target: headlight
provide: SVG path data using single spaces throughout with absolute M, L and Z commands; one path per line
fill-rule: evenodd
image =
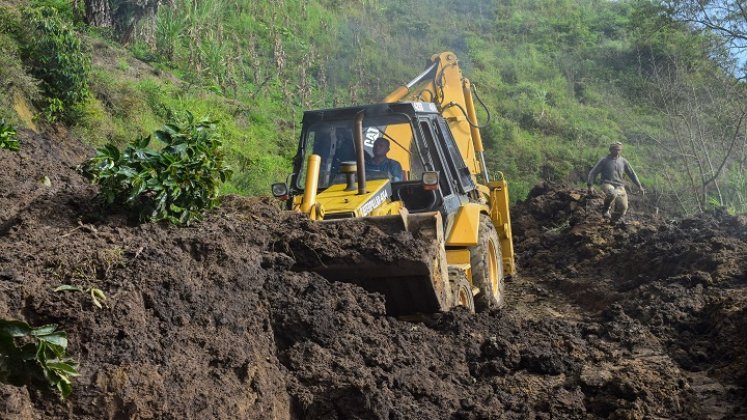
M 272 193 L 274 197 L 282 199 L 287 199 L 288 197 L 289 192 L 286 183 L 274 183 L 271 187 Z
M 422 177 L 422 181 L 424 185 L 424 189 L 429 190 L 435 190 L 438 188 L 439 176 L 438 172 L 432 171 L 428 171 L 423 173 Z

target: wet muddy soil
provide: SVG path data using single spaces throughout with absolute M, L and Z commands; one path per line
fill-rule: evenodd
M 419 241 L 406 235 L 393 237 L 368 226 L 354 225 L 348 231 L 331 230 L 284 211 L 269 199 L 225 197 L 223 206 L 192 227 L 180 228 L 157 224 L 134 224 L 97 203 L 95 190 L 71 169 L 92 151 L 67 137 L 23 132 L 21 153 L 0 150 L 0 319 L 20 319 L 34 325 L 55 323 L 68 334 L 70 354 L 81 364 L 72 395 L 63 401 L 40 382 L 20 387 L 0 384 L 0 419 L 219 419 L 274 418 L 310 419 L 657 418 L 747 418 L 747 217 L 715 212 L 681 220 L 667 220 L 634 212 L 626 225 L 612 226 L 600 217 L 601 197 L 571 188 L 542 184 L 512 209 L 519 273 L 507 283 L 507 306 L 503 310 L 473 315 L 459 309 L 413 322 L 386 316 L 384 297 L 347 283 L 329 282 L 317 274 L 298 269 L 313 251 L 321 258 L 376 258 L 393 265 L 400 258 L 419 259 Z M 62 284 L 101 288 L 108 298 L 104 309 L 97 308 L 87 294 L 53 291 Z

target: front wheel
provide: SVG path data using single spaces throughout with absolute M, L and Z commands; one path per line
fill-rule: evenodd
M 478 244 L 470 249 L 470 259 L 473 284 L 481 290 L 474 298 L 476 310 L 480 312 L 504 307 L 505 292 L 504 273 L 502 256 L 498 234 L 492 222 L 488 216 L 483 214 L 480 218 L 480 223 L 478 235 Z
M 465 271 L 460 269 L 450 268 L 449 271 L 449 279 L 452 296 L 452 306 L 454 307 L 461 306 L 468 310 L 471 314 L 475 312 L 475 303 L 472 288 L 467 278 Z

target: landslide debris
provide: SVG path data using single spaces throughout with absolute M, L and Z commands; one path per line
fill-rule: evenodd
M 406 235 L 391 236 L 363 226 L 334 231 L 279 210 L 270 200 L 229 197 L 201 223 L 186 229 L 157 224 L 130 225 L 125 218 L 102 209 L 95 199 L 95 190 L 70 168 L 84 159 L 90 150 L 72 140 L 23 132 L 20 154 L 0 150 L 0 318 L 22 319 L 34 325 L 56 323 L 69 334 L 69 351 L 81 364 L 72 396 L 62 402 L 41 383 L 18 388 L 0 384 L 0 418 L 260 418 L 393 418 L 745 418 L 745 240 L 745 219 L 716 212 L 673 223 L 640 215 L 630 224 L 619 228 L 604 225 L 595 208 L 602 200 L 571 189 L 542 185 L 512 211 L 521 273 L 508 283 L 509 296 L 506 310 L 472 315 L 458 309 L 413 323 L 386 316 L 383 298 L 350 284 L 332 283 L 313 273 L 298 270 L 307 259 L 374 257 L 393 264 L 400 258 L 419 258 L 418 241 Z M 61 283 L 100 288 L 108 297 L 106 309 L 97 309 L 85 294 L 53 292 Z

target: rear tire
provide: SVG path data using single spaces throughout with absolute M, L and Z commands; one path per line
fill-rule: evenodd
M 478 312 L 502 308 L 504 304 L 505 293 L 504 270 L 499 238 L 493 223 L 487 215 L 481 214 L 478 236 L 478 244 L 470 249 L 470 258 L 473 284 L 480 289 L 480 293 L 474 296 L 475 306 Z
M 464 270 L 456 269 L 449 269 L 449 281 L 452 294 L 452 307 L 456 307 L 461 306 L 468 310 L 471 314 L 475 312 L 475 303 L 471 285 L 468 280 Z

